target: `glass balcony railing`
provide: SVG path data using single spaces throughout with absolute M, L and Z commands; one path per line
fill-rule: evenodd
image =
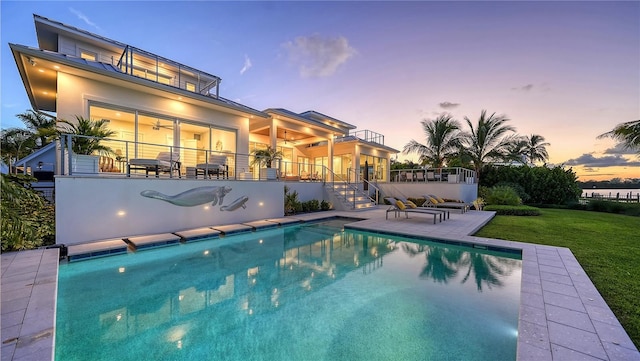
M 384 145 L 384 135 L 379 133 L 368 130 L 361 130 L 359 131 L 351 132 L 346 136 L 336 138 L 337 142 L 351 139 L 355 138 L 369 142 Z
M 477 182 L 476 172 L 465 168 L 455 167 L 448 168 L 433 168 L 407 169 L 391 170 L 391 182 L 432 182 L 455 183 L 462 183 L 473 184 Z
M 221 78 L 216 76 L 159 56 L 149 52 L 130 46 L 126 46 L 116 66 L 124 73 L 149 80 L 196 93 L 217 98 L 219 97 L 219 86 L 221 82 Z

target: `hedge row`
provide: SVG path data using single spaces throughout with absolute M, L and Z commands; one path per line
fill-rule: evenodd
M 490 188 L 497 185 L 506 185 L 515 189 L 524 203 L 529 204 L 567 204 L 577 202 L 582 192 L 577 182 L 577 177 L 571 168 L 565 169 L 559 166 L 550 168 L 546 166 L 532 167 L 526 165 L 520 166 L 489 166 L 483 167 L 480 179 L 480 186 Z
M 602 200 L 590 200 L 585 204 L 580 204 L 578 203 L 572 204 L 567 208 L 591 211 L 610 213 L 620 214 L 632 216 L 640 216 L 640 203 L 627 203 L 614 201 Z

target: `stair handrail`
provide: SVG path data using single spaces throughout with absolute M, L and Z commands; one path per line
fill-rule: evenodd
M 358 193 L 366 196 L 369 200 L 375 204 L 379 204 L 375 200 L 365 193 L 360 191 L 357 186 L 352 184 L 349 180 L 349 173 L 346 180 L 344 178 L 325 166 L 322 165 L 323 181 L 326 185 L 328 177 L 325 175 L 331 175 L 331 188 L 335 193 L 336 185 L 336 180 L 341 184 L 342 184 L 346 187 L 348 191 L 345 191 L 344 198 L 344 202 L 347 202 L 349 193 L 351 193 L 353 201 L 351 207 L 356 210 L 356 200 Z M 376 188 L 376 196 L 379 190 L 378 187 L 373 186 Z
M 326 166 L 322 166 L 323 170 L 323 182 L 325 186 L 327 182 L 327 179 L 326 175 L 331 175 L 331 181 L 330 181 L 332 189 L 335 195 L 335 187 L 336 179 L 338 179 L 340 183 L 344 185 L 352 192 L 353 196 L 352 208 L 355 209 L 356 207 L 356 196 L 358 191 L 357 187 L 354 186 L 347 181 L 349 180 L 345 180 L 340 176 L 338 175 Z M 344 195 L 344 200 L 346 204 L 348 197 L 348 191 Z
M 358 182 L 367 183 L 371 188 L 372 186 L 375 190 L 375 199 L 371 197 L 369 192 L 365 193 L 363 192 L 374 204 L 378 204 L 378 201 L 380 192 L 380 188 L 370 181 L 365 179 L 361 176 L 359 172 L 352 168 L 348 168 L 348 175 L 349 173 L 348 179 L 352 179 L 351 177 L 351 173 L 353 173 L 353 179 L 357 180 L 356 181 L 356 184 L 360 183 Z

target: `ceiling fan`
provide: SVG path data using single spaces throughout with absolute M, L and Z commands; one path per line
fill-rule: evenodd
M 161 124 L 161 123 L 159 119 L 157 119 L 156 123 L 152 124 L 152 129 L 155 130 L 160 130 L 160 128 L 171 129 L 173 129 L 173 125 L 165 125 Z
M 294 136 L 291 136 L 288 140 L 287 134 L 287 130 L 284 130 L 284 135 L 283 140 L 284 138 L 284 144 L 287 144 L 289 142 L 290 144 L 294 144 L 294 145 L 298 143 L 298 141 L 294 140 Z

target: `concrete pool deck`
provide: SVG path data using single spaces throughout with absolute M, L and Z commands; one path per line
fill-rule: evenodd
M 413 214 L 408 219 L 403 217 L 385 219 L 385 206 L 377 209 L 359 212 L 341 212 L 335 211 L 298 215 L 290 217 L 306 221 L 333 216 L 342 216 L 364 219 L 347 227 L 376 232 L 387 232 L 413 236 L 421 236 L 452 241 L 461 241 L 479 245 L 522 250 L 522 275 L 518 338 L 518 349 L 517 360 L 619 360 L 640 361 L 640 354 L 620 324 L 569 249 L 469 236 L 492 218 L 493 213 L 471 211 L 464 214 L 452 212 L 449 220 L 433 225 L 428 218 Z M 1 307 L 1 361 L 10 360 L 53 360 L 55 332 L 55 306 L 57 290 L 58 260 L 58 249 L 43 250 L 6 253 L 1 255 L 0 265 L 2 270 Z

